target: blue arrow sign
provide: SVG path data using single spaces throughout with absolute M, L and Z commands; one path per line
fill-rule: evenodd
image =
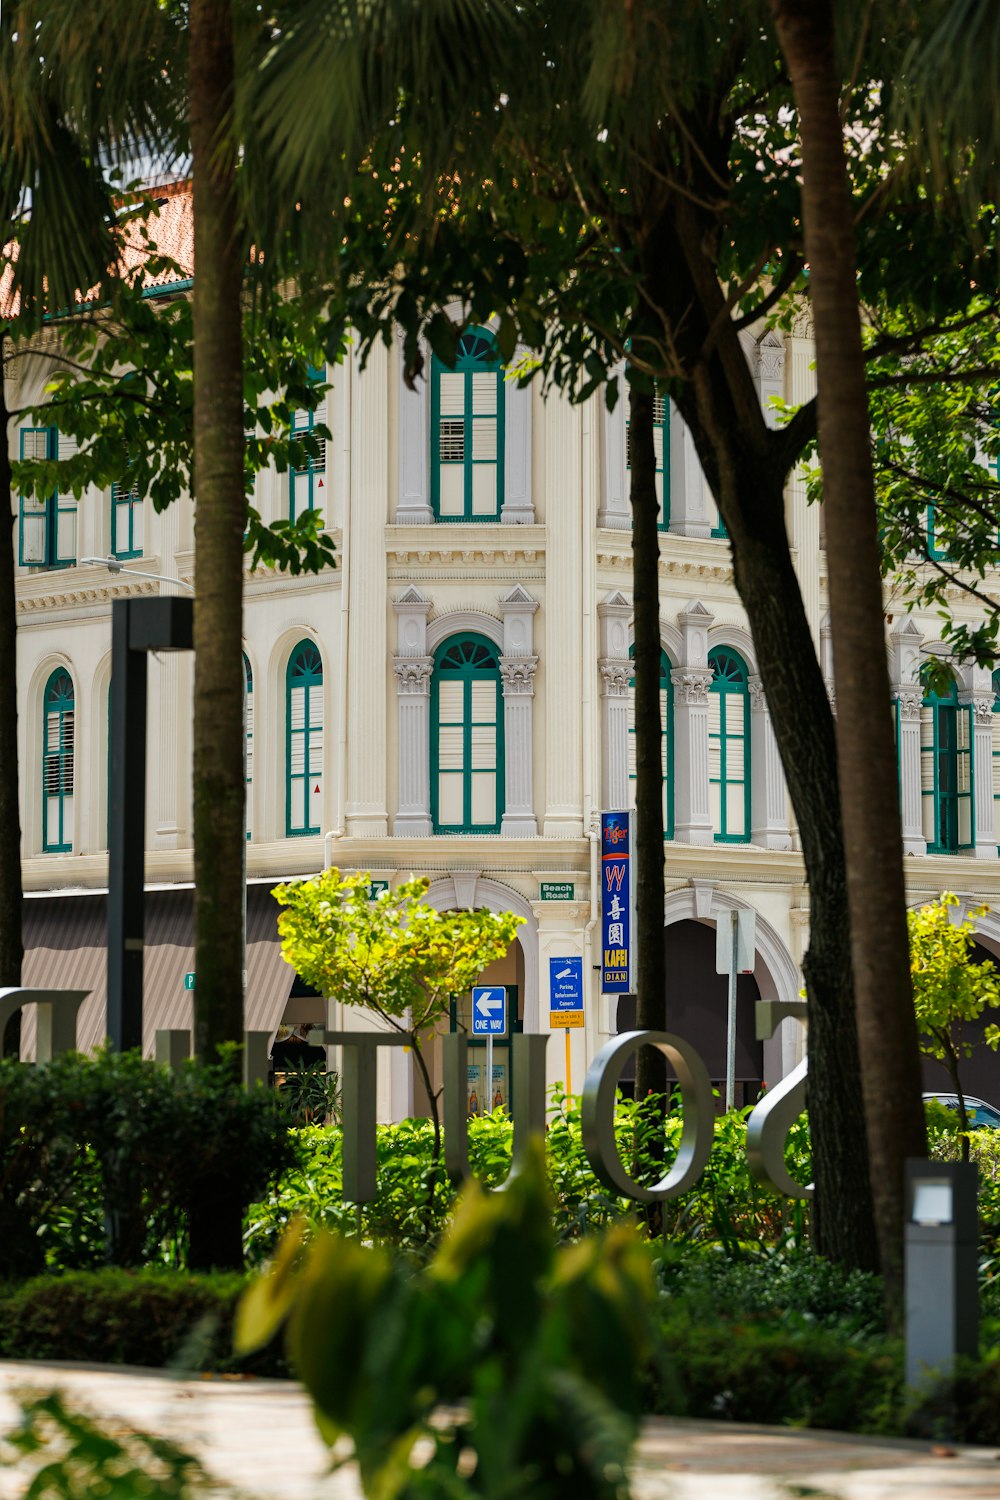
M 582 1011 L 584 1007 L 583 992 L 583 971 L 582 956 L 573 956 L 564 958 L 550 958 L 550 1009 L 554 1011 Z
M 506 1034 L 507 1024 L 507 1002 L 506 987 L 502 986 L 478 987 L 472 988 L 472 1035 L 477 1036 L 502 1036 Z

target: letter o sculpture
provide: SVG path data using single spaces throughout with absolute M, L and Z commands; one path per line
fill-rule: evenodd
M 714 1138 L 714 1107 L 710 1080 L 704 1063 L 694 1047 L 671 1033 L 639 1030 L 620 1034 L 607 1043 L 595 1057 L 584 1082 L 581 1110 L 582 1141 L 595 1176 L 609 1189 L 639 1202 L 665 1201 L 680 1195 L 698 1180 L 708 1161 Z M 624 1167 L 618 1154 L 614 1128 L 615 1096 L 621 1069 L 628 1056 L 644 1045 L 656 1046 L 676 1071 L 683 1104 L 683 1129 L 677 1155 L 669 1171 L 656 1185 L 646 1188 L 635 1182 Z

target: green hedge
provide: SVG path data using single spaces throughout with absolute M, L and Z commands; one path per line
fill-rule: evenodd
M 247 1359 L 237 1359 L 232 1352 L 232 1325 L 236 1304 L 247 1283 L 244 1277 L 233 1272 L 198 1275 L 164 1269 L 129 1271 L 111 1267 L 98 1271 L 70 1272 L 0 1287 L 0 1357 L 10 1359 L 64 1360 L 176 1369 L 180 1371 L 250 1372 L 258 1374 L 287 1375 L 289 1369 L 279 1346 Z

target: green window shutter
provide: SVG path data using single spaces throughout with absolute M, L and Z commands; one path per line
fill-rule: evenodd
M 486 521 L 499 519 L 503 502 L 505 391 L 494 338 L 486 329 L 472 328 L 461 337 L 455 369 L 449 369 L 435 356 L 432 362 L 431 383 L 432 508 L 438 521 Z
M 728 648 L 718 648 L 709 653 L 709 665 L 714 675 L 709 696 L 709 777 L 710 805 L 715 839 L 719 842 L 747 842 L 750 834 L 750 726 L 747 666 L 739 655 Z
M 52 497 L 22 494 L 19 499 L 19 564 L 23 567 L 51 567 L 54 550 L 54 518 Z M 56 457 L 57 430 L 53 427 L 25 427 L 20 430 L 20 457 L 22 461 L 46 461 Z
M 663 814 L 664 838 L 672 839 L 674 831 L 674 744 L 673 687 L 670 676 L 670 664 L 665 652 L 661 652 L 660 690 L 661 758 L 663 785 Z M 635 686 L 632 678 L 629 685 L 628 702 L 628 773 L 630 785 L 630 809 L 635 807 L 636 756 L 635 741 Z M 634 656 L 634 648 L 630 648 L 630 656 Z
M 321 828 L 323 763 L 323 667 L 319 651 L 311 641 L 303 641 L 293 651 L 286 673 L 286 832 L 288 836 L 300 836 L 319 833 Z
M 664 396 L 658 394 L 653 397 L 653 431 L 655 462 L 656 486 L 659 508 L 658 529 L 662 531 L 670 530 L 670 403 Z M 626 419 L 626 469 L 631 470 L 631 435 L 630 422 Z
M 43 830 L 42 847 L 45 852 L 71 852 L 73 845 L 75 714 L 74 690 L 72 680 L 65 669 L 57 669 L 48 679 L 43 698 L 42 817 Z
M 121 479 L 111 484 L 111 549 L 114 556 L 122 560 L 141 557 L 143 553 L 143 500 L 137 480 L 130 474 L 131 464 Z
M 433 827 L 436 833 L 499 833 L 503 807 L 503 722 L 499 664 L 496 646 L 484 637 L 469 634 L 444 642 L 435 655 L 431 691 L 431 794 Z
M 253 674 L 249 658 L 243 652 L 244 682 L 245 759 L 245 840 L 250 841 L 252 834 L 252 800 L 254 727 Z
M 926 533 L 927 537 L 927 549 L 929 558 L 940 560 L 947 558 L 947 552 L 937 544 L 936 507 L 930 503 L 927 507 Z
M 323 508 L 326 500 L 326 472 L 327 464 L 326 439 L 315 435 L 316 411 L 299 411 L 293 412 L 291 432 L 293 437 L 307 436 L 309 440 L 309 451 L 305 454 L 302 466 L 289 468 L 289 519 L 292 523 L 305 512 Z M 314 384 L 326 379 L 325 369 L 308 366 L 308 380 Z
M 921 787 L 924 813 L 923 829 L 930 853 L 955 853 L 973 849 L 975 845 L 974 798 L 974 731 L 971 705 L 959 704 L 957 684 L 953 682 L 949 693 L 942 695 L 927 691 L 921 711 Z

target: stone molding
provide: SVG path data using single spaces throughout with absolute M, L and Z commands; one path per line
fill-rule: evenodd
M 534 656 L 499 656 L 499 666 L 504 696 L 534 696 L 534 677 L 539 657 Z
M 604 682 L 603 697 L 627 697 L 631 678 L 630 664 L 626 661 L 601 659 L 599 663 L 599 668 Z
M 407 694 L 425 694 L 429 691 L 433 660 L 429 657 L 413 657 L 397 655 L 393 657 L 393 666 L 397 681 L 397 691 L 400 695 Z
M 710 672 L 675 669 L 670 674 L 672 684 L 680 701 L 689 706 L 707 706 L 709 690 L 713 680 L 713 674 Z
M 918 689 L 900 688 L 893 695 L 894 701 L 898 702 L 900 719 L 907 722 L 919 721 L 923 697 L 922 692 Z

